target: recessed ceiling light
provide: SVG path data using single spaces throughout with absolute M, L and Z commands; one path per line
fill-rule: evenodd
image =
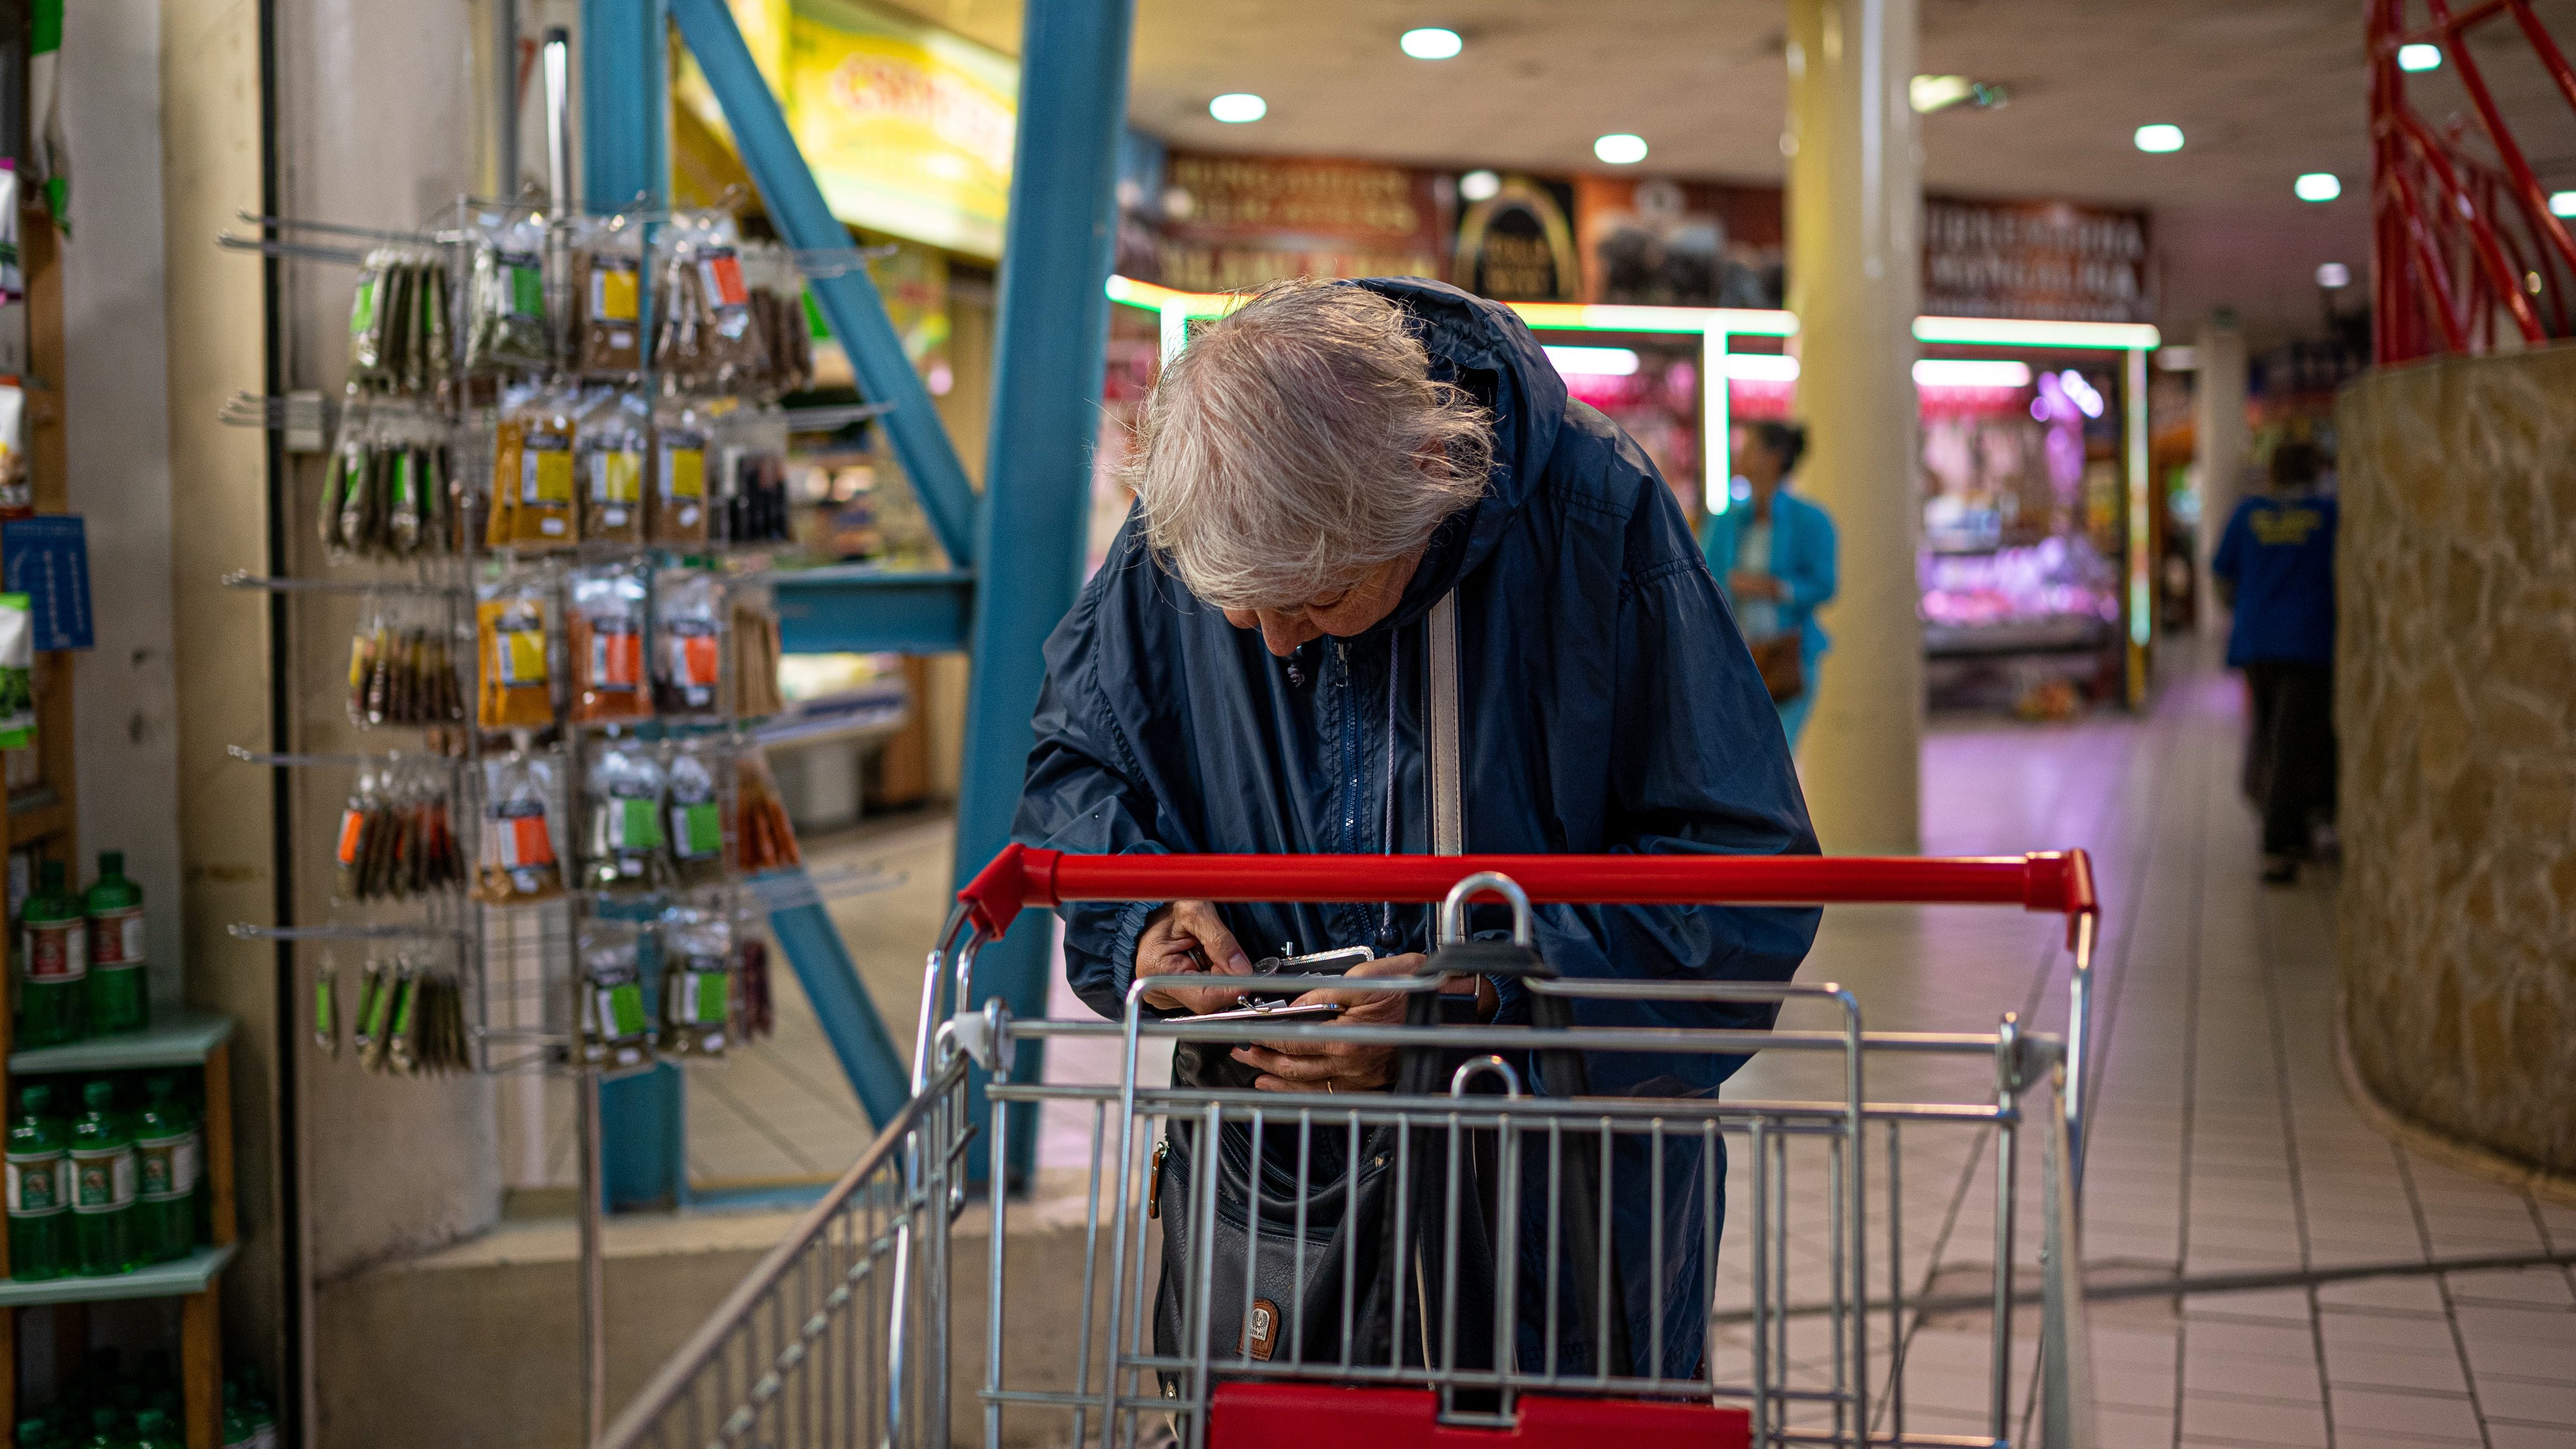
M 1403 33 L 1399 40 L 1400 47 L 1406 56 L 1423 60 L 1443 60 L 1456 57 L 1463 49 L 1463 40 L 1455 30 L 1438 27 L 1415 28 Z
M 2008 360 L 1960 359 L 1919 359 L 1912 364 L 1912 378 L 1918 387 L 1985 389 L 2021 388 L 2031 383 L 2031 371 L 2026 363 Z
M 2320 265 L 2315 274 L 2316 284 L 2323 289 L 2339 289 L 2349 285 L 2351 278 L 2349 267 L 2336 261 Z
M 1797 357 L 1784 354 L 1730 353 L 1725 357 L 1725 371 L 1729 380 L 1763 383 L 1788 383 L 1796 381 L 1800 374 L 1800 363 Z
M 1912 109 L 1919 113 L 1928 114 L 1970 99 L 1976 89 L 1975 83 L 1965 75 L 1926 75 L 1913 75 L 1909 85 L 1909 98 Z
M 1615 165 L 1634 164 L 1643 160 L 1648 154 L 1648 145 L 1641 137 L 1626 133 L 1614 133 L 1598 137 L 1593 146 L 1596 157 L 1603 162 Z
M 2562 217 L 2576 217 L 2576 190 L 2553 192 L 2548 199 L 2548 208 L 2552 215 Z
M 2158 123 L 2138 127 L 2134 134 L 2134 143 L 2140 151 L 2152 153 L 2168 153 L 2180 150 L 2184 144 L 2184 134 L 2178 125 Z
M 1221 122 L 1241 124 L 1257 121 L 1266 116 L 1266 103 L 1262 97 L 1248 93 L 1228 93 L 1213 97 L 1208 106 L 1210 116 Z
M 2401 70 L 2412 72 L 2430 71 L 2439 68 L 2442 62 L 2442 51 L 2437 45 L 2426 43 L 2411 43 L 2400 47 L 2397 54 L 2397 61 Z
M 1491 170 L 1476 170 L 1464 174 L 1459 181 L 1459 193 L 1468 202 L 1480 202 L 1490 199 L 1499 193 L 1502 184 L 1498 174 Z
M 2294 191 L 2299 200 L 2315 203 L 2331 201 L 2340 197 L 2341 187 L 2339 178 L 2330 173 L 2306 173 L 2297 177 L 2294 183 Z

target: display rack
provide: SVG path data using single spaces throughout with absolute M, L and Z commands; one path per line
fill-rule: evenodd
M 794 858 L 791 838 L 750 854 L 742 762 L 759 748 L 748 706 L 776 692 L 744 671 L 775 656 L 737 637 L 737 622 L 767 605 L 767 559 L 757 551 L 781 541 L 774 525 L 740 536 L 733 509 L 761 447 L 744 439 L 777 372 L 745 399 L 663 384 L 655 368 L 662 233 L 690 216 L 641 207 L 582 218 L 536 194 L 503 200 L 463 196 L 416 231 L 261 215 L 258 236 L 223 238 L 231 249 L 372 269 L 371 250 L 302 240 L 308 234 L 403 247 L 415 269 L 445 279 L 447 370 L 430 381 L 351 388 L 337 405 L 251 398 L 227 414 L 245 425 L 318 433 L 320 420 L 357 430 L 382 413 L 432 441 L 457 492 L 444 545 L 396 560 L 333 548 L 327 576 L 227 576 L 227 586 L 300 594 L 397 595 L 464 666 L 455 716 L 386 718 L 370 733 L 402 741 L 394 750 L 324 753 L 230 752 L 245 764 L 351 776 L 426 759 L 447 772 L 442 798 L 465 865 L 462 879 L 379 899 L 366 890 L 336 892 L 327 921 L 233 926 L 238 935 L 311 944 L 420 945 L 426 971 L 452 961 L 462 993 L 467 1070 L 482 1076 L 540 1073 L 570 1079 L 575 1099 L 583 1396 L 594 1431 L 605 1406 L 601 1084 L 667 1064 L 696 1065 L 705 1005 L 654 1000 L 667 981 L 710 990 L 705 942 L 725 943 L 725 1023 L 741 1023 L 746 994 L 739 968 L 763 895 L 743 867 Z M 535 502 L 495 439 L 506 418 L 519 427 L 519 389 L 602 386 L 647 399 L 637 519 L 644 517 L 668 429 L 653 400 L 688 395 L 704 414 L 738 420 L 704 427 L 703 543 L 636 526 L 612 542 L 573 525 L 562 540 L 531 541 L 507 519 Z M 596 647 L 659 649 L 662 591 L 676 575 L 710 580 L 717 671 L 711 702 L 604 716 L 576 707 Z M 721 837 L 712 873 L 688 873 L 676 859 L 632 888 L 587 878 L 641 805 L 656 837 L 679 830 L 672 797 L 594 794 L 593 766 L 650 751 L 706 763 Z M 517 222 L 541 229 L 548 365 L 478 365 L 468 345 L 479 251 L 486 281 L 498 255 L 492 235 Z M 576 227 L 607 223 L 636 237 L 636 366 L 604 367 L 586 355 L 574 330 Z M 318 950 L 296 964 L 322 1043 L 377 1026 L 366 1000 Z M 574 580 L 617 569 L 633 580 L 634 629 L 611 646 L 581 645 Z M 550 783 L 515 786 L 507 801 L 544 803 L 535 838 L 499 818 L 494 774 L 536 760 L 552 766 Z M 516 676 L 495 673 L 498 649 L 519 669 L 543 660 L 544 719 L 496 709 L 486 697 Z M 631 1006 L 651 1005 L 640 1034 L 629 1026 L 630 998 L 592 974 L 583 949 L 632 941 Z M 517 847 L 550 842 L 552 885 L 517 883 L 494 863 L 502 829 Z M 544 48 L 557 196 L 563 196 L 562 91 L 566 45 L 558 31 Z M 540 616 L 538 654 L 521 655 L 487 614 L 507 597 Z M 567 517 L 583 518 L 589 474 L 568 468 Z M 650 701 L 659 664 L 638 663 L 627 683 Z M 661 957 L 695 932 L 688 977 Z M 573 462 L 588 412 L 559 445 Z M 686 286 L 722 289 L 693 266 Z M 342 443 L 332 442 L 330 468 L 342 468 Z

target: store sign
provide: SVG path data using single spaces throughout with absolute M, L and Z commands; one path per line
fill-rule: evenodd
M 1571 185 L 1511 175 L 1503 180 L 1497 195 L 1470 206 L 1460 218 L 1452 279 L 1464 289 L 1501 300 L 1570 301 L 1581 300 L 1582 272 L 1568 216 L 1574 198 Z
M 1159 207 L 1162 217 L 1158 255 L 1161 284 L 1187 292 L 1239 292 L 1285 277 L 1440 276 L 1442 269 L 1441 211 L 1429 173 L 1360 162 L 1175 153 L 1170 154 Z
M 1780 189 L 1622 176 L 1586 175 L 1575 178 L 1576 224 L 1587 301 L 1612 304 L 1710 307 L 1777 308 L 1783 305 L 1783 201 Z
M 784 75 L 788 122 L 834 214 L 846 222 L 981 257 L 999 257 L 1008 200 L 1016 121 L 1017 66 L 1006 57 L 931 26 L 840 0 L 796 0 L 788 31 Z
M 2147 218 L 2144 212 L 2081 206 L 2067 203 L 1958 201 L 1926 198 L 1922 311 L 1928 315 L 2120 322 L 2151 321 L 2147 284 Z

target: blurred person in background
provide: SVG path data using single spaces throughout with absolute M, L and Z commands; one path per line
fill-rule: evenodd
M 1790 479 L 1807 445 L 1802 424 L 1766 421 L 1749 427 L 1735 456 L 1737 475 L 1750 488 L 1750 498 L 1706 519 L 1702 550 L 1711 573 L 1720 580 L 1769 690 L 1790 747 L 1794 752 L 1815 700 L 1821 661 L 1830 646 L 1830 638 L 1812 615 L 1837 594 L 1837 540 L 1832 518 L 1823 508 L 1789 492 Z
M 2251 704 L 2243 787 L 2261 811 L 2265 882 L 2290 884 L 2312 848 L 2315 825 L 2333 813 L 2337 771 L 2331 664 L 2334 651 L 2336 500 L 2315 487 L 2324 461 L 2313 445 L 2292 440 L 2276 447 L 2270 461 L 2268 491 L 2240 502 L 2227 524 L 2211 566 L 2216 592 L 2235 610 L 2226 663 L 2245 672 Z

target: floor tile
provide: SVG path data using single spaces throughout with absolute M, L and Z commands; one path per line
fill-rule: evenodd
M 2181 1407 L 2180 1425 L 2185 1441 L 2200 1438 L 2283 1446 L 2287 1449 L 2324 1449 L 2328 1441 L 2324 1411 L 2319 1405 L 2213 1395 L 2187 1391 Z
M 2468 1397 L 2396 1392 L 2335 1385 L 2330 1391 L 2330 1402 L 2339 1437 L 2345 1428 L 2413 1437 L 2445 1439 L 2474 1443 L 2479 1441 L 2478 1418 Z
M 2329 1337 L 2326 1347 L 2326 1362 L 2329 1381 L 2335 1385 L 2442 1392 L 2465 1392 L 2467 1385 L 2455 1345 L 2445 1341 L 2410 1350 L 2361 1346 Z
M 2499 1418 L 2526 1422 L 2576 1426 L 2576 1382 L 2537 1382 L 2499 1375 L 2481 1374 L 2478 1380 L 2479 1407 L 2491 1420 Z

